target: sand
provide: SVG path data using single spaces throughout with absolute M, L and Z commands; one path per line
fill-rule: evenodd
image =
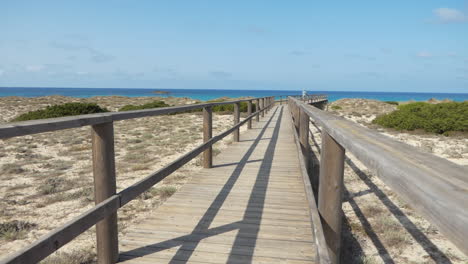
M 26 222 L 35 226 L 8 238 L 0 237 L 0 257 L 26 246 L 45 234 L 93 206 L 93 183 L 91 159 L 90 127 L 78 128 L 0 140 L 0 224 L 17 220 Z M 188 113 L 184 114 L 150 117 L 116 122 L 114 126 L 117 179 L 118 192 L 164 166 L 202 143 L 202 113 Z M 140 104 L 160 99 L 171 105 L 191 104 L 198 101 L 185 98 L 158 98 L 98 97 L 81 99 L 59 96 L 50 96 L 35 98 L 8 97 L 0 99 L 1 123 L 6 122 L 18 115 L 33 110 L 43 108 L 47 105 L 68 102 L 94 102 L 111 110 L 115 110 L 126 104 Z M 119 210 L 119 232 L 124 233 L 127 226 L 140 221 L 153 212 L 168 197 L 189 179 L 192 172 L 200 169 L 201 157 L 197 157 L 140 197 Z M 93 255 L 95 251 L 95 233 L 93 227 L 64 247 L 51 257 L 50 262 L 63 261 L 63 256 L 89 254 Z M 213 116 L 213 134 L 216 135 L 232 126 L 233 118 L 231 114 L 215 114 Z M 233 139 L 229 136 L 213 146 L 215 155 L 231 143 Z

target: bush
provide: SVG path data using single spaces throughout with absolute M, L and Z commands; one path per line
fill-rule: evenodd
M 212 111 L 215 112 L 233 112 L 234 110 L 234 105 L 232 104 L 227 104 L 225 105 L 216 105 L 212 107 Z M 240 102 L 240 112 L 247 112 L 248 110 L 248 103 L 246 102 Z M 252 112 L 255 112 L 256 110 L 256 105 L 254 104 L 252 104 Z
M 171 106 L 167 104 L 163 101 L 155 101 L 141 105 L 126 105 L 119 109 L 119 111 L 125 111 L 138 110 L 156 108 L 163 107 L 167 107 Z
M 52 118 L 77 115 L 90 114 L 96 113 L 109 112 L 106 108 L 102 108 L 94 103 L 81 103 L 75 102 L 77 103 L 67 103 L 59 105 L 48 106 L 44 109 L 29 112 L 21 115 L 11 121 L 21 121 L 41 119 Z
M 399 105 L 399 103 L 395 101 L 384 101 L 385 103 L 393 105 Z
M 338 110 L 342 109 L 342 107 L 337 105 L 334 105 L 330 107 L 332 108 L 330 109 L 334 110 Z
M 411 131 L 417 129 L 423 129 L 424 131 L 447 135 L 451 132 L 459 131 L 464 132 L 468 132 L 468 101 L 463 102 L 454 102 L 435 104 L 431 104 L 422 102 L 412 103 L 404 105 L 400 105 L 396 111 L 380 116 L 373 120 L 373 123 L 386 127 L 393 128 L 400 130 L 407 130 Z

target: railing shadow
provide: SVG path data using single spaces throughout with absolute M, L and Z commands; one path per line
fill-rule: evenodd
M 282 107 L 277 107 L 269 118 L 264 126 L 257 129 L 261 129 L 260 133 L 241 159 L 224 185 L 203 216 L 190 234 L 185 235 L 161 242 L 152 244 L 124 252 L 121 252 L 121 256 L 120 260 L 127 260 L 151 254 L 179 246 L 179 248 L 169 263 L 185 263 L 188 261 L 202 239 L 212 236 L 238 229 L 242 230 L 241 225 L 243 221 L 239 221 L 229 224 L 214 228 L 210 228 L 210 226 L 234 186 L 242 171 L 248 162 L 250 157 L 262 139 L 267 129 L 273 128 L 269 126 L 272 123 L 278 109 L 281 108 L 280 117 L 282 112 Z M 237 246 L 239 246 L 240 240 L 236 237 Z M 264 158 L 262 164 L 271 164 L 271 162 L 266 163 Z M 243 248 L 246 246 L 244 241 L 242 241 Z M 236 246 L 233 246 L 232 251 L 235 251 Z M 247 212 L 243 219 L 245 221 Z M 250 224 L 252 218 L 248 219 Z M 251 251 L 253 255 L 254 248 Z M 231 251 L 230 258 L 233 253 Z
M 348 158 L 346 162 L 351 168 L 358 176 L 367 186 L 371 192 L 375 194 L 379 199 L 395 217 L 406 230 L 413 238 L 426 252 L 436 263 L 448 264 L 452 263 L 448 257 L 420 230 L 418 228 L 398 206 L 394 204 L 382 190 L 370 180 L 366 173 L 359 169 L 355 163 Z
M 413 238 L 427 253 L 436 263 L 448 264 L 452 263 L 448 257 L 414 224 L 398 206 L 394 204 L 382 190 L 369 179 L 368 175 L 364 172 L 350 159 L 346 158 L 346 162 L 353 171 L 369 189 L 353 195 L 353 197 L 374 193 Z M 354 212 L 363 226 L 364 230 L 373 243 L 382 259 L 386 263 L 394 263 L 387 250 L 379 239 L 359 207 L 346 188 L 344 190 L 344 200 L 349 202 Z M 321 147 L 316 140 L 311 131 L 311 139 L 320 154 Z M 312 150 L 312 154 L 313 164 L 319 164 L 318 158 Z M 311 123 L 318 131 L 322 131 L 315 123 L 311 122 Z M 318 176 L 320 168 L 315 168 L 313 173 L 317 173 Z M 350 232 L 350 229 L 343 228 L 343 232 Z M 349 236 L 352 234 L 343 234 L 343 236 Z
M 243 249 L 243 261 L 246 263 L 251 263 L 252 261 L 257 238 L 260 230 L 260 223 L 261 223 L 265 200 L 269 182 L 271 168 L 276 146 L 278 139 L 282 116 L 283 107 L 281 107 L 271 139 L 265 152 L 265 155 L 259 169 L 253 189 L 256 191 L 250 194 L 249 200 L 244 214 L 243 221 L 250 218 L 255 220 L 249 224 L 250 228 L 241 227 L 238 232 L 230 253 L 227 263 L 235 262 L 234 261 L 236 257 L 232 252 Z M 256 217 L 254 218 L 249 214 L 255 208 Z M 243 240 L 241 238 L 249 236 L 249 240 Z

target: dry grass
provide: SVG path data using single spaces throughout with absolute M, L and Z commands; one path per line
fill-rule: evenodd
M 60 252 L 52 255 L 39 263 L 41 264 L 87 264 L 96 263 L 96 254 L 90 249 L 85 249 L 83 250 L 77 250 L 70 252 Z
M 3 222 L 5 223 L 0 223 L 0 239 L 11 241 L 24 238 L 27 232 L 28 231 L 36 226 L 36 224 L 30 223 L 29 222 L 13 220 L 14 221 Z

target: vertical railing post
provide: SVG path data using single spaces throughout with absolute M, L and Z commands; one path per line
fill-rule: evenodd
M 299 129 L 299 109 L 298 102 L 294 102 L 293 105 L 294 105 L 293 109 L 294 107 L 294 123 L 296 131 Z M 300 100 L 299 103 L 301 103 Z
M 259 104 L 260 100 L 258 99 L 257 98 L 255 103 L 256 107 L 256 111 L 259 111 L 260 109 L 260 102 Z M 256 116 L 256 121 L 259 122 L 260 118 L 260 114 L 259 112 Z
M 209 141 L 212 137 L 212 107 L 210 106 L 208 107 L 203 108 L 203 142 L 205 142 Z M 212 145 L 203 152 L 203 167 L 206 168 L 211 168 L 212 166 Z
M 246 103 L 248 103 L 247 108 L 247 113 L 248 111 L 247 115 L 250 116 L 252 113 L 252 100 L 250 100 Z M 252 127 L 252 119 L 251 117 L 248 121 L 247 125 L 247 129 L 251 129 Z
M 240 121 L 240 103 L 235 103 L 234 106 L 234 125 L 237 125 Z M 239 128 L 236 128 L 233 133 L 233 141 L 235 142 L 239 142 L 240 138 Z
M 92 125 L 92 153 L 93 163 L 94 189 L 95 205 L 116 194 L 116 179 L 115 166 L 114 143 L 114 139 L 113 122 Z M 117 217 L 117 213 L 113 213 L 96 224 L 97 250 L 97 258 L 99 264 L 108 264 L 115 263 L 118 259 L 118 240 Z
M 282 96 L 280 96 L 280 103 L 278 104 L 282 105 Z
M 262 98 L 260 100 L 261 109 L 263 110 L 264 108 L 264 104 L 265 100 L 266 99 Z M 265 113 L 265 111 L 262 111 L 261 113 L 261 117 L 264 117 Z
M 309 138 L 309 117 L 307 113 L 304 110 L 300 109 L 300 113 L 299 132 L 299 139 L 301 146 L 301 148 L 305 163 L 307 171 L 310 172 L 309 163 L 310 165 L 310 154 L 309 149 L 310 151 Z
M 344 148 L 340 145 L 324 130 L 322 133 L 322 143 L 320 165 L 319 187 L 318 196 L 318 209 L 322 218 L 322 222 L 324 234 L 332 263 L 339 263 L 341 246 L 342 205 L 344 164 L 345 152 Z

